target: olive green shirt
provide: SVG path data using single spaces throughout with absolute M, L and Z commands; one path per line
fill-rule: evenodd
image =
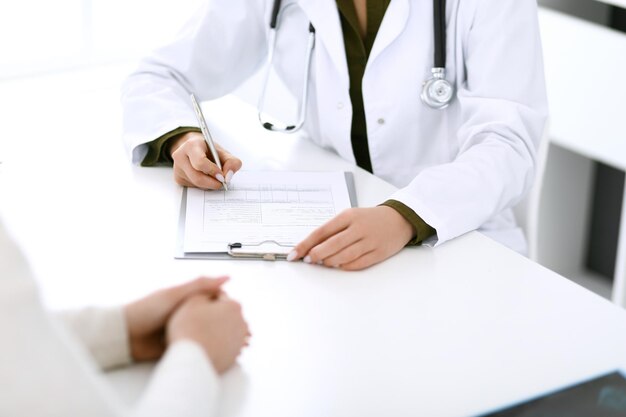
M 337 6 L 340 14 L 340 18 L 344 40 L 344 45 L 350 81 L 350 88 L 349 92 L 353 110 L 351 130 L 351 140 L 353 151 L 357 165 L 369 172 L 373 172 L 369 151 L 367 132 L 366 119 L 362 94 L 362 81 L 368 59 L 379 28 L 390 0 L 373 0 L 367 1 L 366 9 L 367 21 L 365 37 L 361 37 L 360 26 L 353 0 L 337 0 Z
M 367 22 L 365 37 L 361 37 L 360 26 L 353 0 L 337 0 L 337 4 L 340 15 L 350 82 L 350 95 L 353 111 L 352 121 L 351 140 L 355 159 L 358 165 L 369 172 L 373 172 L 368 147 L 366 119 L 362 94 L 362 80 L 370 53 L 387 8 L 391 0 L 367 0 L 366 9 Z M 417 245 L 437 232 L 408 206 L 396 200 L 388 200 L 381 205 L 389 206 L 399 212 L 413 227 L 416 234 L 407 245 Z
M 169 150 L 170 141 L 185 133 L 192 132 L 201 132 L 201 129 L 196 127 L 180 127 L 169 132 L 153 141 L 148 144 L 148 151 L 141 164 L 141 166 L 153 166 L 159 164 L 172 164 L 173 162 Z
M 372 172 L 372 167 L 369 152 L 367 134 L 367 128 L 361 87 L 367 61 L 386 10 L 391 0 L 367 0 L 367 31 L 364 38 L 361 37 L 358 19 L 353 0 L 337 0 L 337 6 L 339 11 L 342 28 L 350 82 L 350 95 L 353 111 L 351 133 L 351 140 L 356 162 L 362 168 Z M 168 142 L 181 134 L 191 131 L 201 131 L 196 127 L 180 127 L 149 143 L 149 150 L 141 165 L 150 166 L 159 163 L 171 163 L 171 157 L 168 153 Z M 415 236 L 407 245 L 417 245 L 437 232 L 408 206 L 396 200 L 389 200 L 381 204 L 396 209 L 414 228 Z

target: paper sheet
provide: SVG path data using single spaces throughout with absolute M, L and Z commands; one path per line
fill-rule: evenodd
M 343 210 L 351 207 L 349 194 L 344 172 L 287 172 L 283 171 L 257 172 L 240 171 L 234 176 L 228 191 L 205 191 L 197 189 L 188 189 L 187 196 L 184 244 L 184 253 L 225 253 L 229 243 L 256 244 L 268 240 L 273 240 L 283 245 L 294 246 L 315 229 Z

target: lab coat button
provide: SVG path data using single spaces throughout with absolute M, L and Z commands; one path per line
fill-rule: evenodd
M 344 103 L 340 101 L 340 102 L 337 103 L 337 109 L 339 109 L 340 110 L 344 108 Z
M 378 124 L 380 125 L 384 125 L 385 123 L 385 119 L 383 118 L 379 118 L 377 121 Z

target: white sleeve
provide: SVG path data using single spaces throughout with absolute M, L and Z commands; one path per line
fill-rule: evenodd
M 0 328 L 3 333 L 0 348 L 0 416 L 27 416 L 31 417 L 50 416 L 64 417 L 71 416 L 110 417 L 126 415 L 122 406 L 110 389 L 102 379 L 88 354 L 42 307 L 34 280 L 26 262 L 13 243 L 8 239 L 0 221 Z
M 157 50 L 148 57 L 142 60 L 134 73 L 123 83 L 122 92 L 124 141 L 134 163 L 141 163 L 147 152 L 147 143 L 179 127 L 198 126 L 190 101 L 190 93 L 194 92 L 200 100 L 214 99 L 229 93 L 253 74 L 263 61 L 267 52 L 266 38 L 267 34 L 266 2 L 262 0 L 208 0 L 181 32 L 174 42 Z
M 475 230 L 502 211 L 518 202 L 531 186 L 535 170 L 536 154 L 547 116 L 547 104 L 536 0 L 470 0 L 462 4 L 463 12 L 469 14 L 463 47 L 466 81 L 457 87 L 463 122 L 457 133 L 460 149 L 455 161 L 423 170 L 408 186 L 398 191 L 391 197 L 409 206 L 437 231 L 437 245 L 470 231 Z
M 167 352 L 158 365 L 151 380 L 134 413 L 133 417 L 210 417 L 214 414 L 218 396 L 219 381 L 216 373 L 206 354 L 199 345 L 191 341 L 181 341 L 170 346 Z
M 193 342 L 179 342 L 170 347 L 158 365 L 143 396 L 134 410 L 126 408 L 102 377 L 89 354 L 70 332 L 50 315 L 42 306 L 36 286 L 27 263 L 19 251 L 8 237 L 0 220 L 0 325 L 3 341 L 0 345 L 0 416 L 58 417 L 77 416 L 102 417 L 126 417 L 132 415 L 144 417 L 174 416 L 179 417 L 211 417 L 218 393 L 218 378 L 203 350 Z
M 75 311 L 67 311 L 56 313 L 59 317 L 82 342 L 87 348 L 102 370 L 130 364 L 131 360 L 128 331 L 122 305 L 114 307 L 100 308 L 91 307 Z

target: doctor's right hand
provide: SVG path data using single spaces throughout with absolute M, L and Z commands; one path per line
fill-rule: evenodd
M 210 152 L 202 134 L 197 132 L 188 132 L 174 139 L 168 150 L 174 162 L 174 176 L 175 180 L 179 185 L 199 188 L 204 189 L 220 189 L 223 182 L 229 183 L 233 175 L 242 167 L 242 161 L 231 154 L 215 142 L 215 146 L 223 168 L 221 172 L 214 162 Z

